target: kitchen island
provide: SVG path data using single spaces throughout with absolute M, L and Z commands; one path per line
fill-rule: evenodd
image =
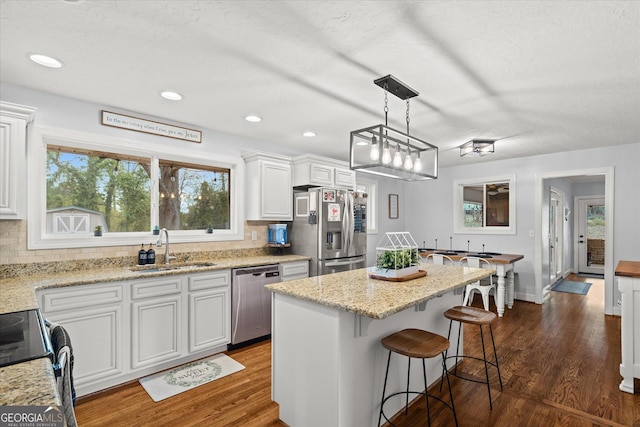
M 443 314 L 448 308 L 461 304 L 464 286 L 493 274 L 495 270 L 470 268 L 455 266 L 421 265 L 428 272 L 425 277 L 403 282 L 393 282 L 371 279 L 367 268 L 266 286 L 273 293 L 272 362 L 272 399 L 280 405 L 280 419 L 291 426 L 375 426 L 377 422 L 387 354 L 379 342 L 384 336 L 405 328 L 421 328 L 447 337 L 448 323 Z M 406 358 L 393 359 L 387 389 L 398 391 L 406 386 Z M 430 383 L 437 381 L 441 373 L 441 359 L 427 359 L 427 373 Z M 402 396 L 388 401 L 385 407 L 389 414 L 396 412 L 403 406 Z M 412 374 L 412 384 L 418 387 L 422 382 L 421 370 L 415 369 Z M 451 338 L 453 343 L 458 336 L 454 334 Z

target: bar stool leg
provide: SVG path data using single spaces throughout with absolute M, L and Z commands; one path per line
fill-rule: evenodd
M 441 376 L 440 391 L 442 391 L 442 386 L 444 379 L 446 369 L 447 371 L 446 364 L 446 360 L 448 353 L 448 349 L 447 349 L 444 354 L 444 355 L 445 360 L 444 369 Z M 450 323 L 448 331 L 447 339 L 450 340 L 450 336 L 452 325 L 452 321 L 450 321 Z
M 492 330 L 492 326 L 493 325 L 489 324 L 490 331 L 494 354 L 494 355 L 496 362 L 496 366 L 498 373 L 498 374 L 501 390 L 503 390 L 503 384 L 501 379 L 501 375 L 499 365 L 498 358 L 496 350 L 494 336 Z
M 442 354 L 443 362 L 443 366 L 448 386 L 451 404 L 451 408 L 454 414 L 454 418 L 456 427 L 458 427 L 458 422 L 455 408 L 453 396 L 450 382 L 448 372 L 446 368 L 446 358 L 445 354 Z M 442 383 L 441 381 L 441 385 L 442 387 Z
M 428 420 L 428 426 L 430 427 L 431 425 L 430 411 L 429 404 L 428 386 L 426 372 L 425 360 L 423 357 L 422 361 L 423 369 L 423 374 L 425 390 L 425 396 L 426 408 Z
M 385 396 L 387 382 L 389 369 L 391 355 L 391 351 L 389 351 L 388 355 L 387 368 L 386 366 L 385 378 L 383 388 L 382 398 L 381 400 L 379 416 L 378 424 L 376 425 L 380 426 L 381 419 L 382 417 L 384 400 Z
M 407 380 L 407 386 L 406 390 L 407 390 L 406 396 L 405 411 L 405 415 L 409 414 L 408 413 L 408 403 L 409 391 L 410 375 L 410 371 L 411 357 L 408 357 L 408 361 Z
M 489 382 L 488 365 L 486 355 L 485 345 L 484 341 L 483 330 L 482 325 L 479 325 L 480 328 L 481 340 L 482 345 L 484 362 L 486 379 L 487 383 L 488 394 L 489 398 L 490 408 L 492 411 L 492 403 L 490 386 Z

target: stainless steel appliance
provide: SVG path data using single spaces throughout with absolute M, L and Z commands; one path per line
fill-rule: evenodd
M 271 292 L 266 289 L 264 285 L 280 282 L 279 265 L 271 265 L 255 267 L 234 269 L 232 273 L 232 320 L 231 324 L 232 330 L 231 347 L 244 342 L 267 336 L 271 333 Z
M 6 366 L 21 362 L 43 357 L 51 357 L 52 353 L 51 343 L 40 312 L 36 309 L 22 311 L 0 314 L 0 367 Z
M 362 268 L 366 267 L 366 225 L 367 195 L 349 190 L 329 188 L 312 188 L 307 191 L 294 193 L 294 220 L 291 224 L 289 239 L 293 253 L 310 257 L 310 275 L 314 276 Z

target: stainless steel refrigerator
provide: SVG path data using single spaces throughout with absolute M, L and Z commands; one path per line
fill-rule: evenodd
M 367 195 L 349 190 L 329 188 L 311 188 L 307 192 L 294 192 L 294 220 L 291 224 L 289 240 L 291 244 L 292 253 L 310 257 L 310 275 L 314 276 L 362 268 L 366 267 L 366 237 Z

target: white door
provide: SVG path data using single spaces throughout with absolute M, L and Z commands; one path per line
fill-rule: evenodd
M 578 272 L 587 273 L 604 274 L 605 234 L 605 203 L 604 198 L 577 198 L 577 216 L 576 214 L 577 227 L 578 265 Z
M 560 201 L 557 193 L 552 190 L 551 193 L 551 199 L 549 202 L 549 284 L 554 284 L 558 279 L 558 219 L 558 212 L 560 209 Z

